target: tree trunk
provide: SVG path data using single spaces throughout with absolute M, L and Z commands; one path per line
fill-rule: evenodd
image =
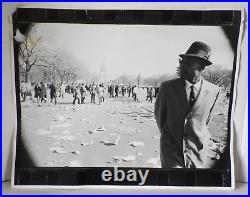
M 25 75 L 25 82 L 28 82 L 28 72 L 26 72 Z

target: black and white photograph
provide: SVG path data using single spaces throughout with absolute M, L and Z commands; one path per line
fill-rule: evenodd
M 236 66 L 238 34 L 234 34 L 230 26 L 174 25 L 79 24 L 57 23 L 29 23 L 25 33 L 16 27 L 14 39 L 17 54 L 16 71 L 18 75 L 16 82 L 16 87 L 18 115 L 18 131 L 17 135 L 15 168 L 58 167 L 99 167 L 167 169 L 216 169 L 231 170 L 231 150 L 230 113 L 233 96 L 233 84 Z

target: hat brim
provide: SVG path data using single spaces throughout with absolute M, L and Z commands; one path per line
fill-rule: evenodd
M 206 66 L 208 66 L 214 63 L 212 63 L 212 62 L 206 59 L 202 58 L 201 57 L 194 54 L 181 54 L 179 55 L 182 59 L 184 57 L 195 58 L 200 60 L 206 64 Z

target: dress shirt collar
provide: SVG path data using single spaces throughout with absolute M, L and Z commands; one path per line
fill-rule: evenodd
M 200 77 L 200 80 L 195 84 L 190 83 L 188 80 L 185 80 L 185 83 L 186 89 L 191 88 L 189 87 L 194 86 L 195 89 L 199 90 L 201 86 L 201 82 L 202 80 Z

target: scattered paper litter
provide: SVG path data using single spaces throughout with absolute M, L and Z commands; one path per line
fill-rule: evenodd
M 142 131 L 140 130 L 136 130 L 136 133 L 142 133 Z
M 67 141 L 71 141 L 75 139 L 75 138 L 76 137 L 72 136 L 68 135 L 70 136 L 63 136 L 59 138 L 60 140 Z
M 158 137 L 156 136 L 151 137 L 154 139 L 158 139 Z
M 98 127 L 92 131 L 88 131 L 89 134 L 91 134 L 105 131 L 106 128 L 103 126 L 99 126 L 101 127 Z
M 96 131 L 105 131 L 105 127 L 103 125 L 101 126 L 96 128 Z
M 130 162 L 135 160 L 136 158 L 137 157 L 133 155 L 130 155 L 126 156 L 115 156 L 111 158 L 116 162 Z
M 52 147 L 48 150 L 52 151 L 52 153 L 64 154 L 67 152 L 63 149 L 65 148 L 59 147 Z
M 141 141 L 136 141 L 134 142 L 129 142 L 128 144 L 133 147 L 142 146 L 140 147 L 144 146 L 144 143 Z
M 101 140 L 100 143 L 102 143 L 107 146 L 118 145 L 118 143 L 120 139 L 120 135 L 115 139 L 117 140 L 112 141 L 107 139 Z
M 81 142 L 81 145 L 85 147 L 88 146 L 93 145 L 95 143 L 91 140 L 90 142 Z
M 69 167 L 81 167 L 82 166 L 79 160 L 72 160 L 74 161 L 70 161 L 70 163 Z
M 139 156 L 143 156 L 143 153 L 139 152 L 137 152 L 135 153 Z
M 141 118 L 137 115 L 138 116 L 134 117 L 134 120 L 139 120 Z
M 51 130 L 46 130 L 42 128 L 39 128 L 38 131 L 37 129 L 35 133 L 39 135 L 46 135 L 51 134 Z
M 160 167 L 159 162 L 160 164 L 160 158 L 158 157 L 154 157 L 156 158 L 151 158 L 147 160 L 148 165 L 149 164 L 152 164 L 153 166 L 154 167 L 158 167 L 156 168 Z
M 119 122 L 121 123 L 125 123 L 125 120 L 123 119 Z
M 72 154 L 79 155 L 80 153 L 80 151 L 76 150 L 75 150 L 71 152 Z
M 80 119 L 81 122 L 86 122 L 88 125 L 90 122 L 90 121 L 84 118 Z

